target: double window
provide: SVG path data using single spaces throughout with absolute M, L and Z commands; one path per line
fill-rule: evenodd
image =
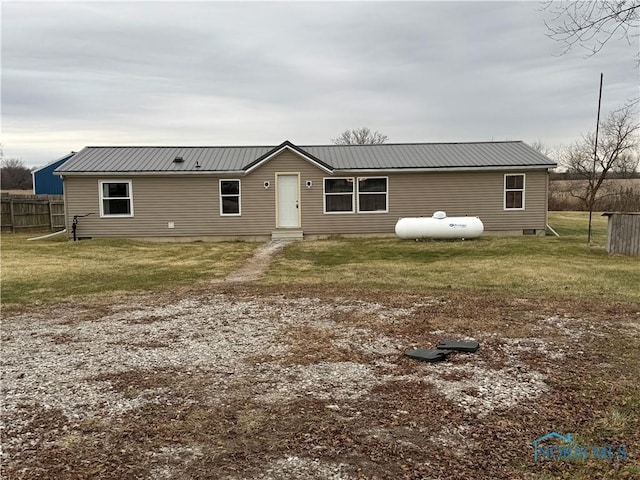
M 504 210 L 523 210 L 525 207 L 525 174 L 508 174 L 504 176 Z
M 347 178 L 324 178 L 324 209 L 325 213 L 353 213 L 357 210 L 358 213 L 378 212 L 383 213 L 388 211 L 388 177 L 363 177 L 355 178 L 349 177 Z
M 237 216 L 241 215 L 241 201 L 240 180 L 235 180 L 220 179 L 220 215 Z
M 100 208 L 100 213 L 101 217 L 133 217 L 133 212 L 132 184 L 131 180 L 121 181 L 115 181 L 105 180 L 99 182 Z

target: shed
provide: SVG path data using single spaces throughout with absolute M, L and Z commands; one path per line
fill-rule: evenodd
M 35 170 L 32 172 L 33 186 L 33 191 L 36 195 L 40 194 L 59 195 L 63 195 L 63 181 L 61 177 L 53 173 L 56 169 L 64 164 L 68 160 L 74 156 L 76 152 L 73 151 L 68 154 L 51 162 L 44 166 Z
M 601 215 L 608 217 L 607 249 L 608 253 L 627 255 L 640 255 L 640 212 L 606 212 Z

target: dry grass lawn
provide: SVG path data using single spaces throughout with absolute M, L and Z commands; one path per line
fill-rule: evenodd
M 0 349 L 2 410 L 0 477 L 7 480 L 148 479 L 275 479 L 477 479 L 481 480 L 640 479 L 640 271 L 638 259 L 606 255 L 600 222 L 594 245 L 585 245 L 583 217 L 555 217 L 562 238 L 484 238 L 474 242 L 403 242 L 384 239 L 302 242 L 280 250 L 264 279 L 228 284 L 219 280 L 239 267 L 257 246 L 248 244 L 157 244 L 112 240 L 71 243 L 52 241 L 34 245 L 3 237 L 3 303 Z M 534 460 L 532 440 L 553 431 L 572 435 L 578 445 L 621 448 L 628 454 L 624 459 Z M 402 355 L 408 348 L 431 347 L 443 339 L 476 339 L 482 347 L 474 354 L 454 354 L 438 365 L 417 362 Z
M 60 236 L 38 241 L 26 241 L 35 234 L 2 234 L 2 302 L 4 306 L 13 305 L 52 303 L 93 296 L 110 296 L 157 290 L 182 288 L 196 284 L 203 280 L 221 279 L 244 264 L 258 245 L 242 242 L 209 243 L 197 242 L 187 244 L 177 243 L 154 243 L 121 239 L 99 239 L 87 241 L 70 242 Z

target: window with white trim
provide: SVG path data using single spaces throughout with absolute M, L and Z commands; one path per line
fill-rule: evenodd
M 523 210 L 525 207 L 525 174 L 505 174 L 504 179 L 504 210 Z
M 387 187 L 388 181 L 387 177 L 358 177 L 358 212 L 388 212 L 387 191 Z
M 354 182 L 353 178 L 324 178 L 324 199 L 325 213 L 354 213 Z
M 102 180 L 99 183 L 100 207 L 100 217 L 133 217 L 132 184 L 131 180 L 122 181 Z
M 241 199 L 240 180 L 232 179 L 220 179 L 220 214 L 223 215 L 237 216 L 241 215 Z

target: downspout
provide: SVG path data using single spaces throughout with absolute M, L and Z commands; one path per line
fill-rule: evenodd
M 560 236 L 547 222 L 546 227 L 549 231 L 550 230 L 553 235 L 557 237 L 561 237 Z
M 92 213 L 86 213 L 88 214 L 80 215 L 74 215 L 73 218 L 72 224 L 73 242 L 77 241 L 77 230 L 78 218 L 86 217 L 94 214 Z
M 64 233 L 67 231 L 66 228 L 62 230 L 42 236 L 29 238 L 28 237 L 27 241 L 33 241 L 47 238 Z
M 545 218 L 546 216 L 547 222 L 545 224 L 551 233 L 552 233 L 557 237 L 559 237 L 558 232 L 555 231 L 548 222 L 549 218 L 549 170 L 547 170 L 547 209 L 545 213 Z

